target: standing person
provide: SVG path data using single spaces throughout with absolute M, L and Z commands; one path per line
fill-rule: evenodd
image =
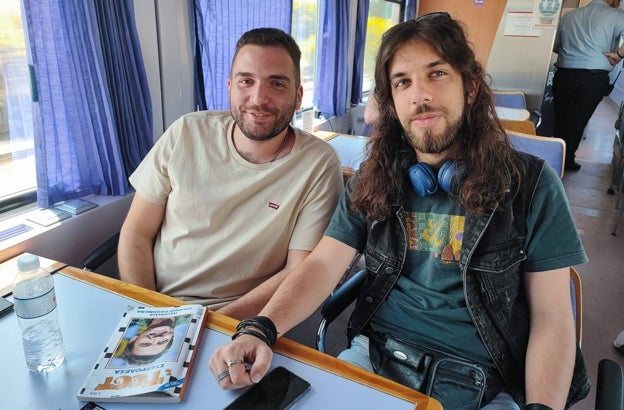
M 459 363 L 477 391 L 462 391 L 460 382 L 433 394 L 447 408 L 561 409 L 585 397 L 589 389 L 586 369 L 576 340 L 569 288 L 569 266 L 587 261 L 558 174 L 541 159 L 513 150 L 496 115 L 492 94 L 460 24 L 446 13 L 434 13 L 396 25 L 385 34 L 376 59 L 375 94 L 379 109 L 366 160 L 348 184 L 323 238 L 309 257 L 288 276 L 258 316 L 240 322 L 231 342 L 215 350 L 209 366 L 225 390 L 258 382 L 271 366 L 271 343 L 314 311 L 333 289 L 356 252 L 364 252 L 367 276 L 348 326 L 351 346 L 338 357 L 422 391 L 429 382 L 437 385 L 442 380 L 431 376 L 432 364 L 445 360 Z M 405 363 L 395 359 L 392 352 L 408 352 Z M 242 360 L 253 364 L 250 370 L 232 364 Z
M 293 38 L 279 29 L 261 28 L 248 31 L 238 40 L 228 83 L 231 112 L 197 112 L 184 115 L 170 126 L 129 179 L 136 193 L 121 231 L 118 249 L 120 279 L 195 303 L 200 303 L 235 318 L 257 314 L 286 275 L 307 256 L 318 242 L 331 216 L 343 187 L 340 160 L 329 144 L 288 124 L 300 106 L 303 92 L 300 80 L 300 51 Z
M 575 159 L 575 154 L 581 141 L 584 129 L 601 100 L 609 92 L 609 71 L 624 57 L 624 46 L 619 48 L 619 40 L 624 31 L 624 11 L 618 9 L 621 0 L 594 0 L 584 7 L 573 10 L 562 16 L 558 26 L 553 51 L 558 54 L 553 82 L 554 112 L 554 136 L 566 140 L 566 151 L 565 170 L 577 171 L 582 167 Z

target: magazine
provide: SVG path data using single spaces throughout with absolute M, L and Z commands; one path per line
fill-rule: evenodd
M 181 401 L 188 383 L 187 378 L 204 326 L 206 308 L 196 304 L 177 307 L 161 308 L 128 306 L 117 328 L 103 350 L 77 394 L 77 398 L 82 401 L 109 402 L 176 402 Z

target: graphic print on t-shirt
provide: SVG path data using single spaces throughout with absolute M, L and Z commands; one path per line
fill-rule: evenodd
M 442 263 L 451 263 L 455 264 L 459 261 L 464 229 L 465 216 L 463 216 L 430 213 L 406 212 L 406 222 L 408 242 L 408 250 L 430 252 Z

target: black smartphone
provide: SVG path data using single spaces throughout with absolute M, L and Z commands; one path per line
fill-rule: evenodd
M 0 298 L 0 316 L 1 316 L 9 312 L 13 309 L 13 303 L 4 298 Z
M 285 368 L 280 366 L 275 368 L 265 375 L 261 381 L 254 385 L 244 392 L 223 410 L 284 410 L 289 408 L 311 388 L 310 384 L 305 380 Z

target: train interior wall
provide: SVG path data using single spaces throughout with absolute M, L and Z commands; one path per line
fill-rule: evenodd
M 581 144 L 579 159 L 583 166 L 580 172 L 566 174 L 563 180 L 590 262 L 578 267 L 583 279 L 584 299 L 584 335 L 583 348 L 594 385 L 598 360 L 603 357 L 612 358 L 624 366 L 624 360 L 611 347 L 612 340 L 624 327 L 624 306 L 620 301 L 624 283 L 624 277 L 621 273 L 624 226 L 620 227 L 617 236 L 610 235 L 609 228 L 614 212 L 614 198 L 605 192 L 611 177 L 611 162 L 614 131 L 613 125 L 617 114 L 617 108 L 624 97 L 624 76 L 621 76 L 611 96 L 605 99 L 586 130 L 587 137 Z M 154 109 L 154 138 L 157 139 L 164 129 L 181 114 L 194 110 L 193 85 L 188 83 L 192 76 L 192 51 L 188 42 L 191 34 L 190 1 L 170 2 L 166 0 L 134 0 L 143 53 L 148 72 L 150 92 Z M 101 204 L 98 208 L 65 221 L 57 226 L 39 229 L 15 240 L 0 244 L 0 260 L 4 260 L 26 251 L 79 266 L 88 252 L 119 229 L 124 219 L 132 196 L 116 198 L 91 198 Z M 361 105 L 352 108 L 347 115 L 317 122 L 317 129 L 360 135 L 364 133 L 363 112 L 365 108 Z M 477 41 L 480 59 L 487 55 L 488 70 L 498 58 L 501 46 L 512 40 L 500 37 L 499 23 L 495 20 L 496 24 L 488 25 L 487 31 L 492 37 L 490 46 L 487 39 Z M 291 332 L 292 337 L 312 345 L 318 317 L 314 316 L 307 322 L 303 333 Z M 514 84 L 522 83 L 525 73 L 516 71 L 508 76 L 493 75 L 496 84 L 516 88 Z M 552 39 L 544 39 L 539 48 L 540 55 L 546 54 L 539 71 L 551 63 L 548 46 Z M 521 0 L 510 0 L 506 2 L 485 1 L 493 7 L 488 13 L 500 12 L 504 14 L 512 2 Z M 579 410 L 594 408 L 591 396 L 573 408 Z M 472 0 L 448 0 L 448 7 L 473 4 Z M 421 9 L 441 2 L 432 0 L 421 2 Z M 518 59 L 518 48 L 524 53 L 529 49 L 512 42 Z M 114 261 L 102 271 L 114 275 Z M 536 93 L 531 99 L 538 106 L 541 97 Z M 543 84 L 534 89 L 543 88 L 544 77 L 536 81 Z M 460 8 L 457 12 L 460 18 L 466 14 Z M 336 341 L 344 339 L 339 330 Z M 572 2 L 566 0 L 564 7 Z M 16 216 L 12 220 L 18 221 L 20 217 Z

